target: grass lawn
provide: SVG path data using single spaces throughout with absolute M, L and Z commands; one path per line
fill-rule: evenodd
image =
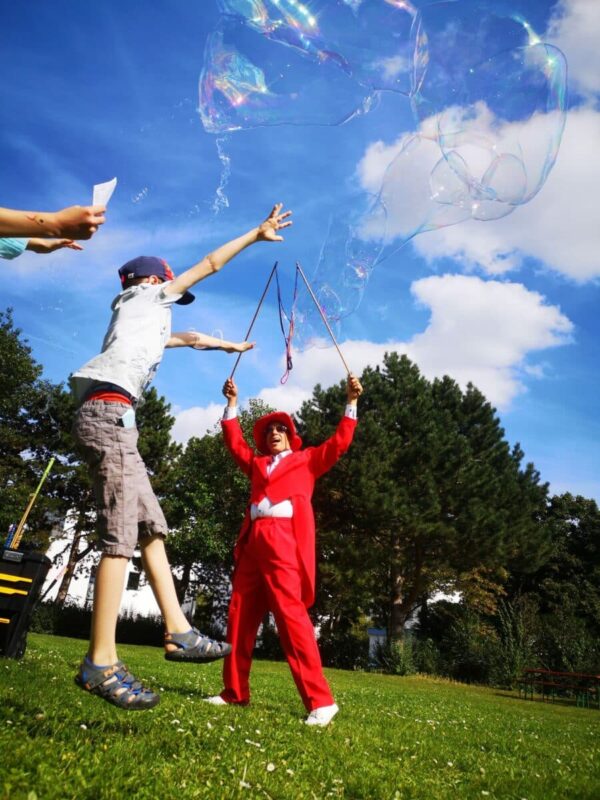
M 202 697 L 220 691 L 220 663 L 203 666 L 169 664 L 155 647 L 120 646 L 120 654 L 133 671 L 162 693 L 160 706 L 148 712 L 123 712 L 77 688 L 72 679 L 86 643 L 64 638 L 30 634 L 27 653 L 22 661 L 0 659 L 0 798 L 14 800 L 141 798 L 344 798 L 403 800 L 411 798 L 520 798 L 550 800 L 557 798 L 600 798 L 600 711 L 517 699 L 514 695 L 422 677 L 401 678 L 333 670 L 327 670 L 341 713 L 326 730 L 303 726 L 304 713 L 285 663 L 256 662 L 253 674 L 253 704 L 248 708 L 214 707 L 202 702 Z

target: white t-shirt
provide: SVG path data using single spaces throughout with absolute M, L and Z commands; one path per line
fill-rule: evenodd
M 171 334 L 171 322 L 172 304 L 181 298 L 182 294 L 165 294 L 166 283 L 154 285 L 143 284 L 125 289 L 112 302 L 112 318 L 103 342 L 101 353 L 88 362 L 70 376 L 69 382 L 76 399 L 79 403 L 94 382 L 108 382 L 120 386 L 136 398 L 140 397 L 144 389 L 152 380 L 161 360 L 165 346 Z

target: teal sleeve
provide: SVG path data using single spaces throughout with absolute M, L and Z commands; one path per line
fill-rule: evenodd
M 12 259 L 22 254 L 22 253 L 26 248 L 28 242 L 28 238 L 0 238 L 0 258 L 8 259 Z

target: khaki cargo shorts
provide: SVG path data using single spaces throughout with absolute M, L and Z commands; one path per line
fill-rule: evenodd
M 153 535 L 167 536 L 168 530 L 165 518 L 150 483 L 144 463 L 137 449 L 138 431 L 136 427 L 123 427 L 121 419 L 127 411 L 131 417 L 132 409 L 130 405 L 100 400 L 92 400 L 82 404 L 76 415 L 72 431 L 79 450 L 89 469 L 97 505 L 97 528 L 102 550 L 107 554 L 129 557 L 133 555 L 139 537 Z

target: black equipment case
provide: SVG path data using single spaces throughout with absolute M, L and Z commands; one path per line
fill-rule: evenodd
M 42 554 L 4 548 L 0 552 L 0 656 L 20 659 L 25 652 L 27 634 L 32 615 L 51 563 L 50 559 Z

